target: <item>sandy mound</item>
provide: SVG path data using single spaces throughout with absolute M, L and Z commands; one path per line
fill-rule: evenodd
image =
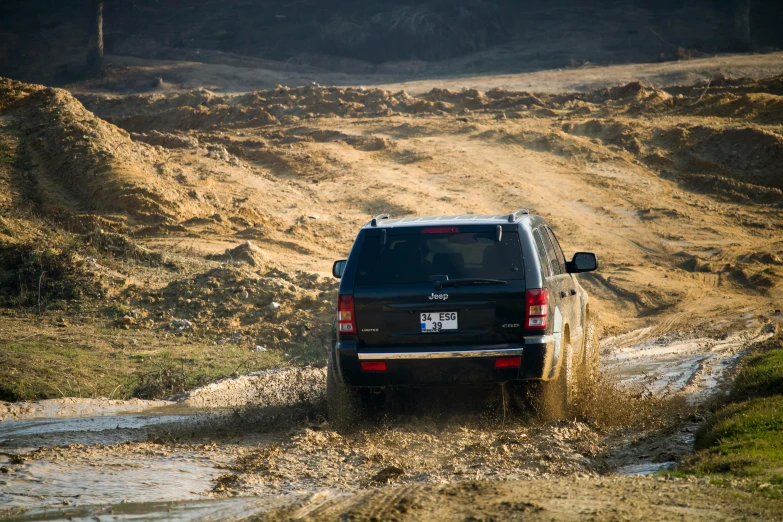
M 247 242 L 231 249 L 227 249 L 223 254 L 210 255 L 206 257 L 209 259 L 226 262 L 230 264 L 240 264 L 244 263 L 253 267 L 260 267 L 265 264 L 266 258 L 264 252 L 250 241 Z
M 0 83 L 0 110 L 14 122 L 25 137 L 24 148 L 31 166 L 31 181 L 35 188 L 35 193 L 44 211 L 78 213 L 92 211 L 124 215 L 135 221 L 158 222 L 167 221 L 196 211 L 182 202 L 188 201 L 176 186 L 163 182 L 156 172 L 156 164 L 164 160 L 158 151 L 142 144 L 134 143 L 126 132 L 97 118 L 65 91 L 30 85 L 4 79 Z
M 689 114 L 704 116 L 714 116 L 724 118 L 734 118 L 743 119 L 765 124 L 774 124 L 783 122 L 783 96 L 769 93 L 750 93 L 739 95 L 729 93 L 706 97 L 689 110 Z
M 250 404 L 262 407 L 288 406 L 303 403 L 314 403 L 324 398 L 326 368 L 303 367 L 305 368 L 284 368 L 264 371 L 220 381 L 190 391 L 175 399 L 193 407 L 238 407 Z

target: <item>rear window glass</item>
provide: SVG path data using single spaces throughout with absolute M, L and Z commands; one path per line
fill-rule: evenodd
M 472 278 L 482 278 L 508 280 L 524 279 L 520 240 L 517 233 L 503 232 L 501 241 L 497 241 L 496 232 L 461 232 L 446 234 L 434 234 L 388 235 L 385 246 L 381 244 L 381 238 L 377 236 L 366 236 L 359 258 L 356 284 L 362 286 L 385 284 L 404 284 L 432 282 L 439 276 L 447 275 L 449 279 Z

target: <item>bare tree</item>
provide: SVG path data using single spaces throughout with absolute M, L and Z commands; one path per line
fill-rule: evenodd
M 750 13 L 751 11 L 751 0 L 739 0 L 734 7 L 734 13 L 735 35 L 739 41 L 746 45 L 751 45 Z
M 97 76 L 102 72 L 103 68 L 104 47 L 103 36 L 103 0 L 90 0 L 92 6 L 90 16 L 89 38 L 88 49 L 86 64 L 88 74 L 92 76 Z

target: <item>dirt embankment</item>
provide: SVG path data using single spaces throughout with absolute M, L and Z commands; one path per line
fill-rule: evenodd
M 16 132 L 23 138 L 21 144 L 26 170 L 25 187 L 30 197 L 39 202 L 44 213 L 80 213 L 95 212 L 111 215 L 123 215 L 135 221 L 158 222 L 197 212 L 197 205 L 188 202 L 183 193 L 160 179 L 158 168 L 165 160 L 158 150 L 132 142 L 127 132 L 108 124 L 88 111 L 66 91 L 28 85 L 8 80 L 2 80 L 0 91 L 2 114 L 7 131 Z

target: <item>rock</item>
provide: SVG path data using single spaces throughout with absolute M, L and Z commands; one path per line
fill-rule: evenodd
M 394 466 L 388 466 L 380 471 L 370 479 L 370 483 L 383 484 L 389 483 L 405 474 L 403 470 L 398 467 Z
M 177 332 L 181 332 L 187 330 L 193 330 L 193 324 L 189 320 L 185 319 L 173 319 L 169 324 L 169 328 L 176 330 Z
M 273 310 L 277 310 L 279 309 L 281 305 L 279 303 L 275 302 L 271 302 L 269 306 L 269 308 Z
M 255 347 L 255 351 L 258 352 L 266 352 L 268 351 L 264 346 L 260 345 L 256 345 Z
M 130 136 L 133 141 L 142 142 L 152 145 L 161 146 L 168 149 L 191 148 L 198 148 L 199 144 L 198 139 L 194 137 L 174 135 L 174 134 L 160 132 L 153 130 L 146 134 L 142 133 L 131 133 Z
M 249 294 L 247 290 L 243 290 L 241 293 L 241 297 L 244 299 L 248 299 L 249 298 Z

